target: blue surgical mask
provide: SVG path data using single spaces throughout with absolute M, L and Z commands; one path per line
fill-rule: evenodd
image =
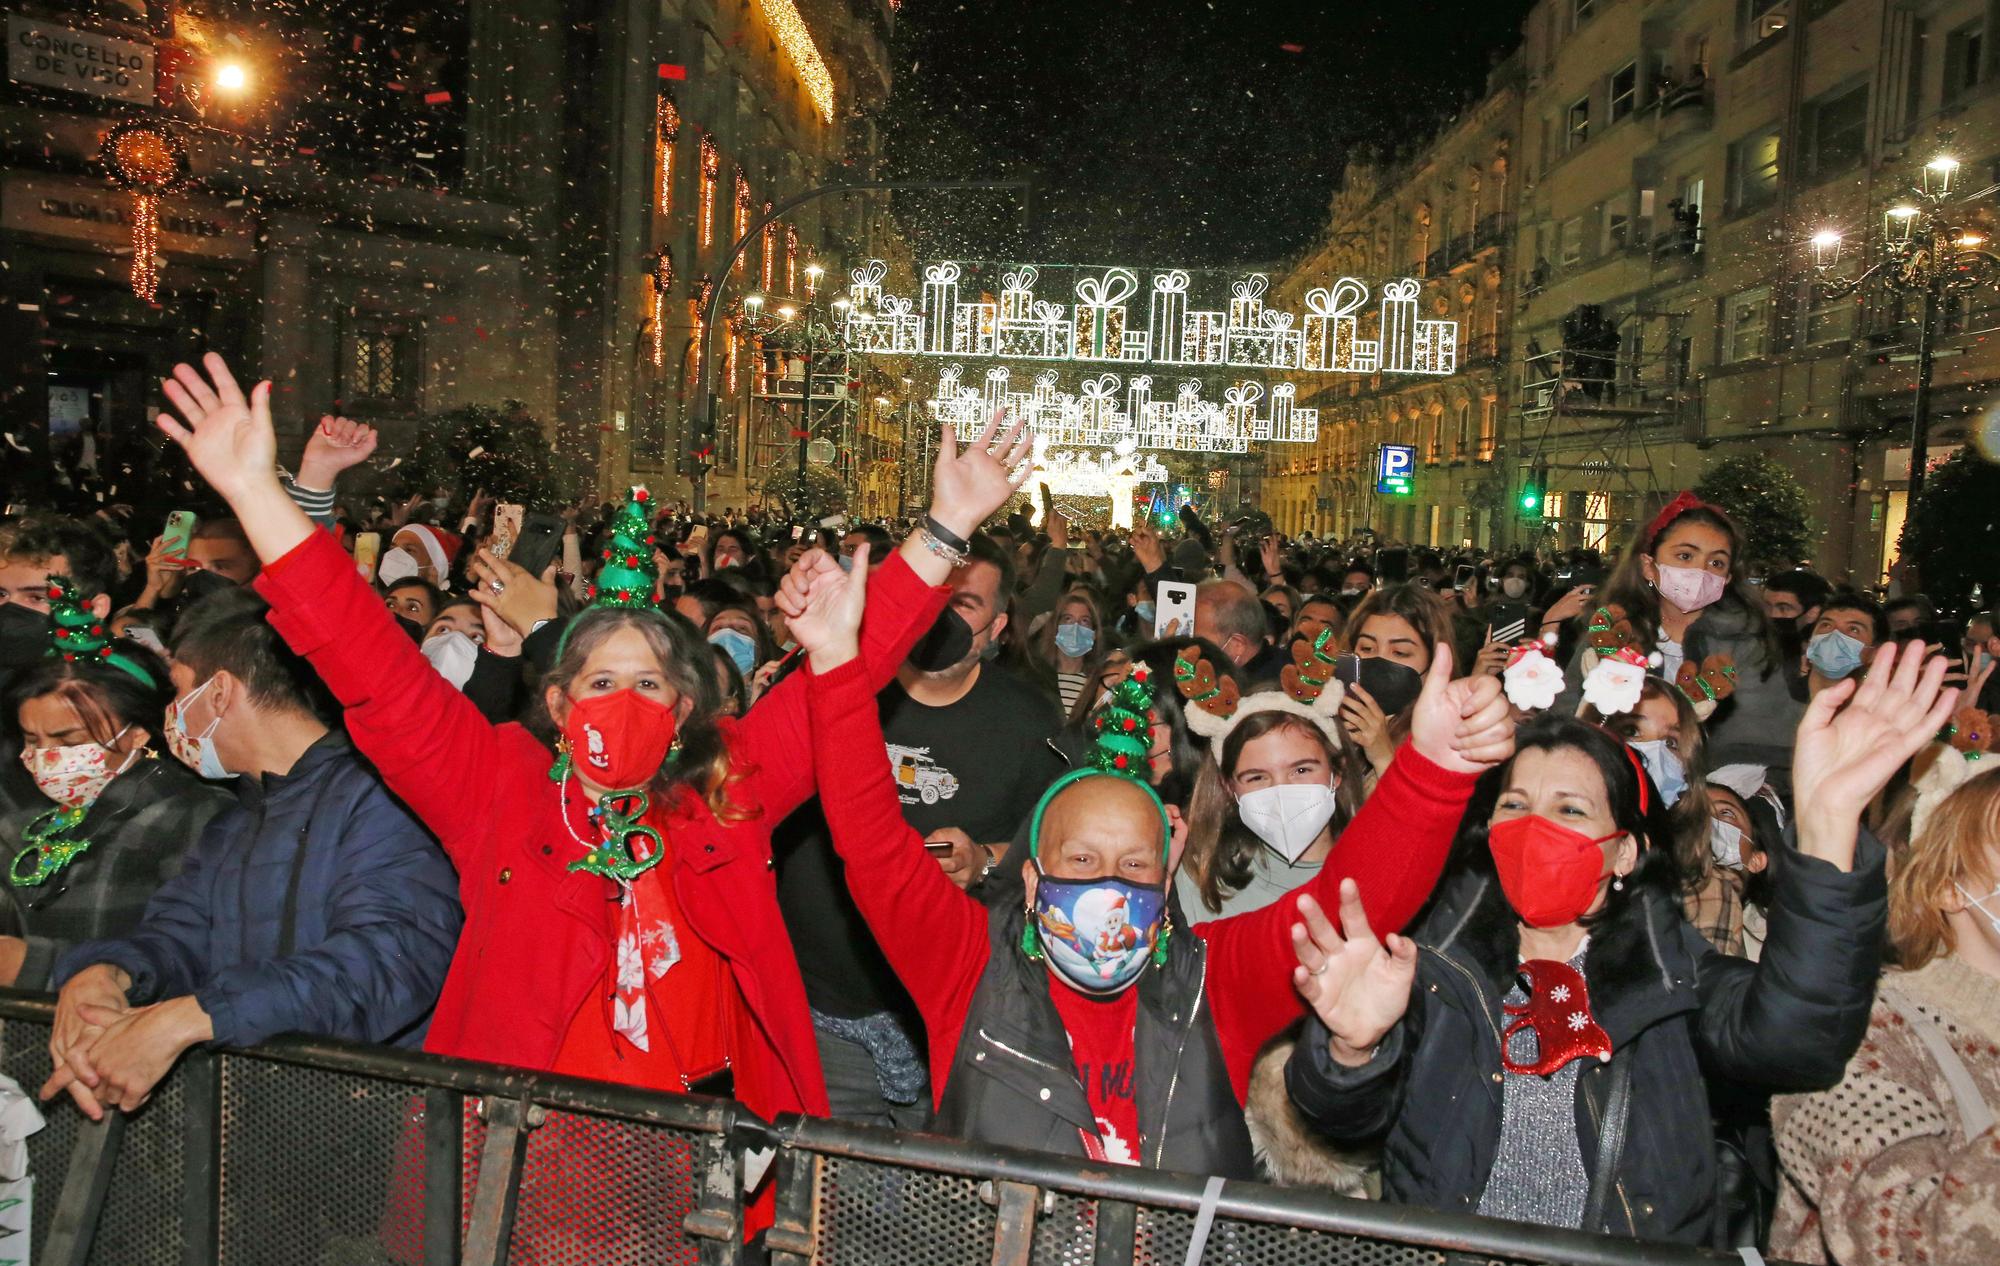
M 1058 650 L 1065 656 L 1078 660 L 1088 655 L 1094 647 L 1096 638 L 1095 630 L 1086 625 L 1074 623 L 1059 624 L 1054 637 L 1054 642 Z
M 751 675 L 755 667 L 756 641 L 749 635 L 735 628 L 720 628 L 711 632 L 707 638 L 710 643 L 722 648 L 746 678 Z
M 1634 741 L 1629 744 L 1639 755 L 1666 805 L 1672 807 L 1686 790 L 1688 785 L 1685 766 L 1680 756 L 1667 746 L 1667 739 L 1646 741 Z
M 1845 679 L 1861 667 L 1865 648 L 1859 640 L 1836 630 L 1829 630 L 1815 636 L 1809 641 L 1806 652 L 1808 663 L 1823 677 L 1833 681 Z
M 218 780 L 233 776 L 219 757 L 213 736 L 221 720 L 219 714 L 200 736 L 190 735 L 186 729 L 185 712 L 187 706 L 211 688 L 216 680 L 213 676 L 169 709 L 166 724 L 166 738 L 169 749 L 175 757 L 207 779 Z
M 1134 608 L 1135 617 L 1140 627 L 1150 629 L 1156 622 L 1156 604 L 1151 601 L 1140 601 Z
M 1117 878 L 1078 881 L 1055 879 L 1043 873 L 1037 860 L 1038 880 L 1032 916 L 1042 954 L 1051 970 L 1074 988 L 1090 994 L 1114 994 L 1132 985 L 1153 957 L 1165 914 L 1165 892 L 1160 888 L 1139 885 Z

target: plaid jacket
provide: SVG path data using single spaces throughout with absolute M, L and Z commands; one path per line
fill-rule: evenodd
M 55 960 L 69 946 L 90 939 L 124 936 L 136 929 L 155 890 L 179 870 L 182 855 L 198 840 L 210 819 L 236 802 L 226 788 L 204 782 L 174 758 L 148 756 L 112 781 L 89 811 L 79 834 L 92 841 L 89 849 L 39 886 L 5 885 L 9 899 L 0 913 L 0 932 L 26 937 L 27 950 L 16 988 L 48 991 Z M 20 854 L 25 827 L 52 806 L 47 801 L 0 817 L 0 844 L 9 863 Z

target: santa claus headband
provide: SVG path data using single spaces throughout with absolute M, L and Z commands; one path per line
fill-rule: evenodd
M 1175 662 L 1176 687 L 1186 700 L 1185 715 L 1189 729 L 1209 740 L 1212 753 L 1219 764 L 1228 736 L 1250 716 L 1265 712 L 1282 712 L 1300 717 L 1314 725 L 1337 751 L 1342 743 L 1337 718 L 1345 687 L 1332 676 L 1335 663 L 1331 630 L 1322 630 L 1310 645 L 1302 640 L 1293 643 L 1293 663 L 1286 666 L 1280 676 L 1281 688 L 1242 696 L 1232 678 L 1220 677 L 1196 645 L 1183 650 Z

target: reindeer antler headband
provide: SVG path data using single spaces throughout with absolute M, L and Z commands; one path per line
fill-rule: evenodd
M 1263 712 L 1286 712 L 1313 723 L 1337 749 L 1343 740 L 1336 720 L 1345 689 L 1340 682 L 1331 679 L 1335 657 L 1329 653 L 1332 630 L 1323 630 L 1310 646 L 1301 641 L 1293 645 L 1294 662 L 1281 673 L 1282 690 L 1265 690 L 1243 697 L 1232 679 L 1219 676 L 1197 646 L 1189 646 L 1176 659 L 1174 669 L 1176 687 L 1187 702 L 1185 714 L 1189 729 L 1210 740 L 1211 751 L 1218 760 L 1230 734 L 1249 716 Z

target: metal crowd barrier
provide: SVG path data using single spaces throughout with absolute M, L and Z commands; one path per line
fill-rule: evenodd
M 775 1222 L 765 1239 L 771 1266 L 1675 1266 L 1718 1266 L 1741 1258 L 1254 1184 L 1235 1184 L 795 1116 L 768 1126 L 729 1101 L 672 1096 L 380 1048 L 287 1039 L 248 1051 L 190 1052 L 141 1111 L 93 1124 L 65 1100 L 46 1106 L 47 1127 L 30 1138 L 32 1262 L 46 1266 L 724 1266 L 739 1262 L 745 1215 L 742 1186 L 750 1155 L 775 1147 Z M 0 990 L 0 1069 L 32 1094 L 48 1077 L 49 999 Z

